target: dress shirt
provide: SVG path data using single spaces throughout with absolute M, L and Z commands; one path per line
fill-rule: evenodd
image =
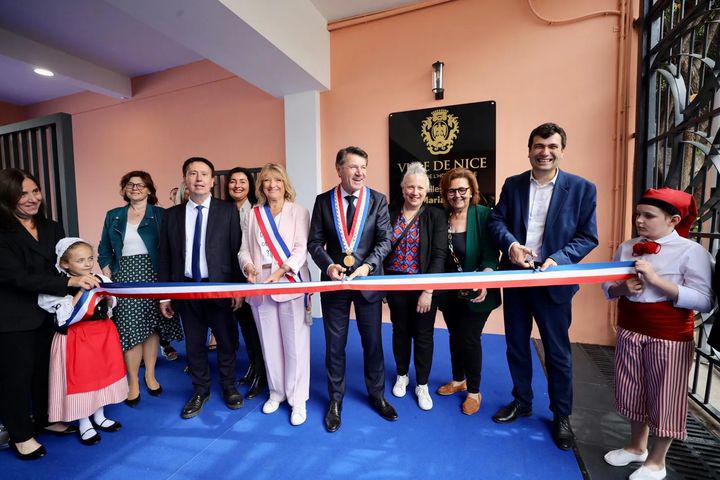
M 347 213 L 348 208 L 349 204 L 348 199 L 347 201 L 346 196 L 351 195 L 355 198 L 354 204 L 356 208 L 359 208 L 358 200 L 359 198 L 359 190 L 351 194 L 351 193 L 346 192 L 342 186 L 340 186 L 342 200 L 343 202 L 344 212 Z M 348 231 L 351 227 L 351 225 L 347 225 Z
M 556 175 L 548 182 L 541 185 L 534 177 L 531 172 L 530 181 L 528 208 L 528 225 L 525 246 L 535 252 L 539 256 L 534 260 L 540 262 L 545 260 L 542 256 L 542 249 L 543 237 L 547 215 L 559 169 L 556 169 Z
M 678 298 L 673 305 L 678 308 L 682 308 L 704 312 L 711 311 L 713 304 L 713 295 L 711 284 L 713 258 L 700 244 L 680 236 L 677 232 L 672 233 L 655 241 L 661 245 L 661 250 L 656 254 L 644 254 L 640 256 L 633 256 L 633 245 L 641 241 L 646 241 L 646 237 L 637 237 L 622 243 L 614 255 L 614 261 L 632 261 L 641 259 L 648 261 L 659 276 L 674 283 L 678 286 Z M 644 290 L 639 294 L 628 296 L 629 301 L 644 303 L 671 301 L 654 286 L 646 284 Z M 602 286 L 605 296 L 609 298 L 608 289 L 617 282 L 605 282 Z
M 193 278 L 192 271 L 192 255 L 194 236 L 195 224 L 198 213 L 196 207 L 199 205 L 189 198 L 186 205 L 185 220 L 185 276 L 189 278 Z M 201 232 L 200 255 L 200 272 L 202 278 L 208 278 L 208 269 L 205 249 L 207 224 L 209 215 L 209 209 L 211 201 L 211 196 L 208 196 L 202 204 L 202 221 Z

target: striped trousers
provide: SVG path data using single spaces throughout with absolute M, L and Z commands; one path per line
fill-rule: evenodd
M 686 420 L 688 404 L 687 394 L 688 378 L 692 362 L 694 346 L 693 341 L 675 341 L 660 339 L 630 331 L 619 327 L 615 357 L 615 404 L 617 411 L 631 421 L 648 424 L 652 436 L 673 438 L 684 440 L 686 436 Z

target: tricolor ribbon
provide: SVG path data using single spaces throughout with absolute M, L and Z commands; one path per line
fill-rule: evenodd
M 281 294 L 316 293 L 346 290 L 363 291 L 441 290 L 551 286 L 598 283 L 628 279 L 635 275 L 634 261 L 595 263 L 549 267 L 545 272 L 523 270 L 480 272 L 465 272 L 449 273 L 359 277 L 350 281 L 320 281 L 297 283 L 290 282 L 253 284 L 239 283 L 104 283 L 98 288 L 88 291 L 78 303 L 68 325 L 90 316 L 99 295 L 109 295 L 121 297 L 183 300 L 228 298 L 232 297 Z
M 357 251 L 360 239 L 369 210 L 370 190 L 368 187 L 363 187 L 359 190 L 358 199 L 358 204 L 351 225 L 347 225 L 345 211 L 341 193 L 341 189 L 338 185 L 331 196 L 331 201 L 334 214 L 333 218 L 337 236 L 344 252 L 351 254 Z
M 253 207 L 253 211 L 255 216 L 262 236 L 278 266 L 282 266 L 291 255 L 290 251 L 279 232 L 278 228 L 273 217 L 269 206 L 265 204 L 266 205 Z M 295 275 L 288 272 L 285 276 L 289 282 L 303 281 L 299 274 Z

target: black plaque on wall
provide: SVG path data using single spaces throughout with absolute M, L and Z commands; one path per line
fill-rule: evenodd
M 401 181 L 408 164 L 417 161 L 423 163 L 430 179 L 430 190 L 427 197 L 427 204 L 441 204 L 439 184 L 443 174 L 456 167 L 464 167 L 474 172 L 477 178 L 481 195 L 481 202 L 490 206 L 494 205 L 495 195 L 496 105 L 494 101 L 480 102 L 393 113 L 389 114 L 389 134 L 390 204 L 398 206 L 402 204 Z

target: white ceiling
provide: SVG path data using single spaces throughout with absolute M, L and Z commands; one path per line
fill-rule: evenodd
M 313 89 L 323 90 L 329 87 L 329 35 L 325 27 L 328 22 L 389 9 L 412 3 L 418 0 L 309 0 L 275 0 L 271 3 L 264 0 L 0 0 L 0 35 L 5 34 L 5 41 L 0 41 L 0 101 L 25 105 L 79 92 L 87 89 L 120 98 L 128 95 L 129 79 L 207 58 L 275 96 Z M 34 66 L 46 66 L 62 70 L 55 78 L 39 77 L 31 71 Z M 279 6 L 302 20 L 283 26 L 284 19 L 271 11 Z M 242 42 L 244 49 L 237 49 L 237 42 Z
M 387 10 L 414 3 L 418 3 L 418 0 L 311 0 L 312 2 L 328 22 L 332 22 L 360 15 L 368 14 Z

